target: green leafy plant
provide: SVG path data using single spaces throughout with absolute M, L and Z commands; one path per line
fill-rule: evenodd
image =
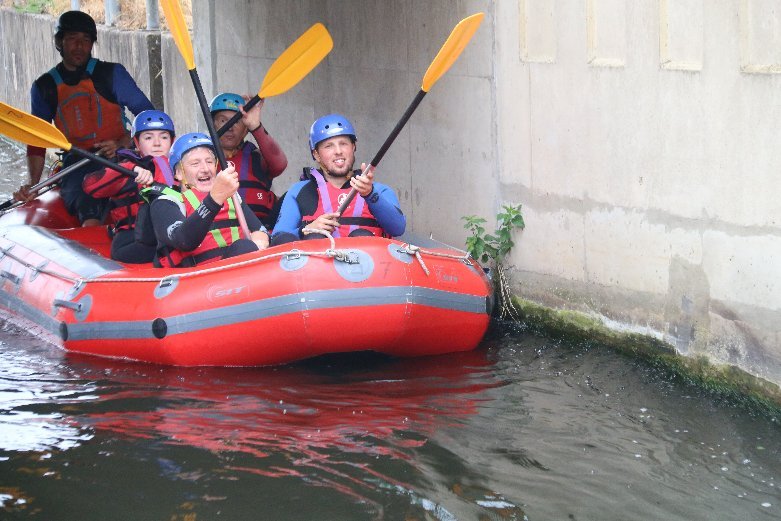
M 515 205 L 504 205 L 497 215 L 497 228 L 493 234 L 487 233 L 485 228 L 486 220 L 473 215 L 461 217 L 466 223 L 463 227 L 470 231 L 472 235 L 466 239 L 466 247 L 471 256 L 484 264 L 492 262 L 495 268 L 494 283 L 498 297 L 498 314 L 501 319 L 510 318 L 520 321 L 520 315 L 514 304 L 503 264 L 506 256 L 513 247 L 512 232 L 517 229 L 521 230 L 526 227 L 521 212 L 521 204 Z
M 504 205 L 497 215 L 497 228 L 493 234 L 486 233 L 485 225 L 487 221 L 483 218 L 473 215 L 461 217 L 466 223 L 463 227 L 471 232 L 471 236 L 466 239 L 466 247 L 472 257 L 484 263 L 492 261 L 498 265 L 502 264 L 506 256 L 514 245 L 512 238 L 512 232 L 516 229 L 524 229 L 525 225 L 521 210 L 521 204 L 515 205 Z

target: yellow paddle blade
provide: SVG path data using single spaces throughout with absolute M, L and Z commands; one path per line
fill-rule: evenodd
M 421 89 L 427 93 L 432 86 L 450 68 L 460 55 L 481 23 L 484 17 L 484 13 L 480 12 L 468 17 L 460 21 L 454 28 L 446 41 L 439 51 L 427 70 L 424 76 Z
M 192 70 L 195 68 L 194 55 L 191 38 L 184 17 L 179 0 L 160 0 L 163 11 L 170 30 L 181 55 L 185 62 L 188 70 Z
M 322 60 L 333 48 L 333 40 L 324 25 L 320 23 L 316 23 L 305 32 L 278 57 L 269 69 L 264 79 L 258 96 L 264 98 L 280 94 L 285 92 L 294 86 L 319 64 Z
M 22 111 L 4 103 L 0 102 L 0 133 L 22 143 L 43 148 L 60 148 L 67 151 L 71 149 L 71 145 L 60 131 L 53 125 L 31 114 Z

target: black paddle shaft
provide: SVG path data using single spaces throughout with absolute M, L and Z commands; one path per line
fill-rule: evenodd
M 426 91 L 421 89 L 408 107 L 403 115 L 370 163 L 372 167 L 376 167 L 392 144 L 426 94 Z M 352 189 L 337 210 L 337 213 L 341 216 L 347 207 L 354 198 L 357 192 L 355 189 Z
M 89 163 L 91 159 L 83 158 L 77 162 L 61 170 L 54 175 L 28 188 L 28 193 L 32 193 L 40 191 L 42 189 L 55 183 L 73 171 L 82 167 Z M 7 209 L 17 202 L 19 202 L 12 198 L 0 204 L 0 212 Z
M 217 130 L 217 135 L 221 136 L 235 124 L 243 116 L 241 112 L 237 111 L 221 128 Z M 261 99 L 258 95 L 254 95 L 243 107 L 245 111 L 247 111 L 254 107 Z
M 220 167 L 220 171 L 224 170 L 227 166 L 227 162 L 221 146 L 220 147 L 219 139 L 204 93 L 203 88 L 196 69 L 194 68 L 189 71 L 196 93 L 201 110 L 211 139 L 213 143 L 214 147 Z

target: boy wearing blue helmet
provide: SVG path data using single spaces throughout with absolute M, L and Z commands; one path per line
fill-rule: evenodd
M 143 202 L 139 191 L 155 182 L 168 186 L 173 186 L 174 182 L 173 174 L 168 162 L 168 156 L 175 134 L 174 123 L 166 113 L 156 110 L 147 110 L 139 113 L 132 125 L 132 136 L 138 153 L 128 150 L 120 150 L 116 154 L 124 160 L 121 165 L 136 172 L 136 178 L 130 178 L 115 170 L 107 168 L 87 175 L 83 182 L 83 190 L 90 196 L 96 198 L 108 198 L 112 225 L 110 231 L 112 235 L 111 258 L 125 263 L 141 263 L 152 262 L 155 252 L 154 242 L 146 244 L 136 241 L 136 221 Z
M 360 175 L 366 164 L 361 164 L 362 170 L 353 170 L 357 138 L 354 128 L 347 118 L 339 114 L 330 114 L 315 121 L 310 130 L 309 147 L 313 158 L 318 164 L 318 168 L 305 168 L 301 180 L 288 191 L 281 206 L 279 218 L 274 228 L 273 244 L 279 244 L 307 238 L 323 238 L 320 234 L 304 234 L 304 228 L 326 231 L 335 237 L 368 235 L 381 236 L 398 236 L 404 233 L 406 222 L 395 193 L 390 187 L 373 181 L 375 169 L 371 169 L 364 175 Z M 360 196 L 353 199 L 340 217 L 336 211 L 353 187 Z
M 220 137 L 220 143 L 226 158 L 234 164 L 239 176 L 239 194 L 265 226 L 271 228 L 274 224 L 279 210 L 276 196 L 272 189 L 272 181 L 283 172 L 287 165 L 287 159 L 283 151 L 261 123 L 261 109 L 264 103 L 262 100 L 246 113 L 243 107 L 250 97 L 227 92 L 215 96 L 210 105 L 210 111 L 216 128 L 220 128 L 239 111 L 243 116 Z M 248 133 L 252 133 L 257 145 L 245 140 Z
M 269 237 L 264 227 L 247 205 L 243 201 L 237 209 L 232 198 L 239 188 L 239 176 L 232 164 L 218 174 L 218 164 L 212 141 L 207 135 L 200 133 L 190 133 L 182 136 L 176 140 L 171 150 L 170 161 L 175 177 L 181 184 L 181 193 L 170 190 L 165 191 L 150 203 L 151 217 L 159 247 L 156 263 L 164 267 L 190 267 L 266 248 L 269 243 Z M 243 211 L 251 235 L 250 239 L 242 238 L 236 214 Z

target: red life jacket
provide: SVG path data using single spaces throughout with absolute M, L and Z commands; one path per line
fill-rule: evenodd
M 111 169 L 107 169 L 94 176 L 90 174 L 85 178 L 84 187 L 86 193 L 97 198 L 109 197 L 110 218 L 109 222 L 113 223 L 113 231 L 134 229 L 140 206 L 144 201 L 139 192 L 140 187 L 125 175 Z M 173 175 L 167 157 L 154 157 L 154 181 L 169 186 L 173 186 Z M 127 161 L 119 165 L 131 170 L 138 165 L 132 161 Z
M 377 237 L 388 237 L 371 212 L 363 197 L 357 194 L 346 208 L 340 219 L 340 226 L 331 233 L 333 237 L 348 236 L 357 229 L 367 230 Z M 302 224 L 307 225 L 313 222 L 321 215 L 325 213 L 331 213 L 337 210 L 341 203 L 347 196 L 351 189 L 349 183 L 345 184 L 346 188 L 337 188 L 327 181 L 317 169 L 310 169 L 309 173 L 317 183 L 318 203 L 315 213 L 302 217 Z M 356 171 L 354 175 L 360 172 Z
M 239 152 L 230 158 L 239 174 L 239 193 L 242 199 L 263 223 L 271 212 L 277 200 L 276 194 L 271 189 L 271 179 L 266 175 L 262 175 L 260 155 L 252 153 L 258 149 L 252 142 L 244 142 Z
M 123 107 L 104 98 L 96 91 L 91 75 L 98 61 L 91 57 L 86 68 L 88 76 L 75 85 L 71 86 L 65 83 L 55 67 L 48 72 L 54 79 L 57 90 L 58 103 L 54 121 L 57 128 L 62 131 L 69 141 L 81 148 L 91 149 L 95 143 L 107 140 L 118 140 L 128 133 L 123 120 L 124 114 Z
M 180 266 L 184 265 L 193 266 L 215 261 L 220 259 L 225 248 L 240 238 L 239 225 L 235 207 L 232 198 L 229 198 L 215 217 L 210 228 L 204 239 L 198 247 L 191 251 L 185 252 L 177 250 L 169 250 L 165 256 L 159 256 L 162 267 Z M 208 194 L 189 189 L 182 193 L 183 202 L 185 209 L 185 217 L 194 213 Z M 239 207 L 237 211 L 243 211 Z

